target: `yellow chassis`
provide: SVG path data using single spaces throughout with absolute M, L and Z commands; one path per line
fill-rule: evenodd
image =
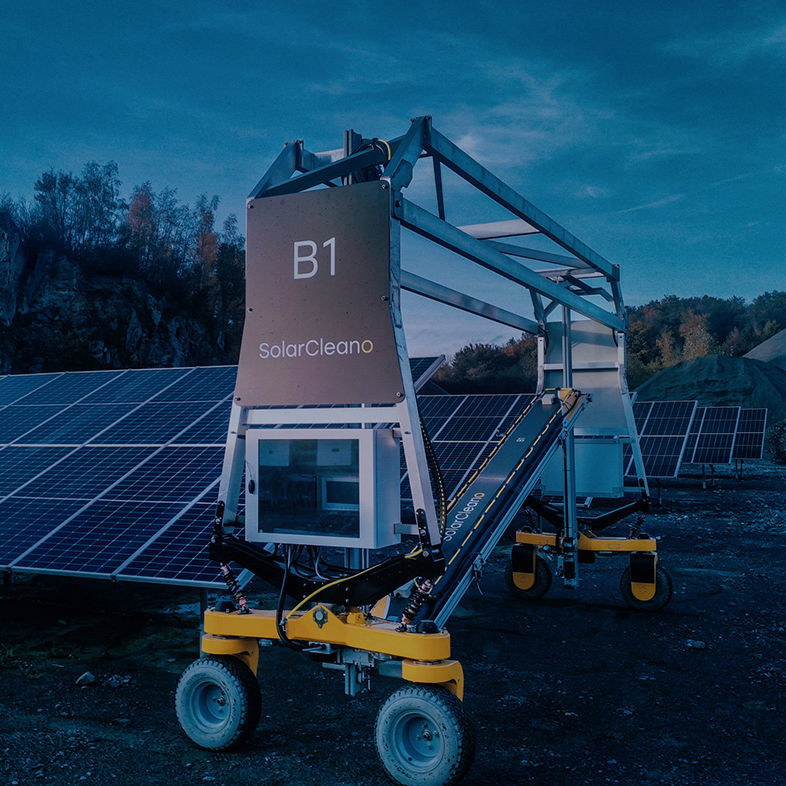
M 648 553 L 654 555 L 653 579 L 657 562 L 657 541 L 652 538 L 598 537 L 589 532 L 579 532 L 577 548 L 579 552 L 584 551 L 599 554 L 611 554 L 620 553 L 637 554 Z M 561 546 L 557 534 L 519 531 L 516 534 L 516 543 L 534 546 L 531 572 L 514 572 L 512 577 L 515 584 L 519 589 L 526 590 L 531 589 L 535 582 L 535 560 L 539 546 L 557 549 Z M 655 595 L 657 587 L 654 580 L 650 582 L 631 582 L 631 590 L 635 598 L 645 602 L 651 600 Z
M 424 634 L 397 631 L 395 623 L 371 617 L 358 611 L 337 615 L 321 603 L 308 611 L 294 613 L 286 620 L 286 635 L 289 640 L 319 645 L 323 644 L 370 653 L 382 674 L 399 676 L 399 664 L 401 678 L 411 682 L 441 685 L 463 700 L 464 683 L 463 670 L 459 662 L 450 658 L 450 635 L 445 631 Z M 236 612 L 221 612 L 210 609 L 205 612 L 202 651 L 207 654 L 234 656 L 244 662 L 256 675 L 259 656 L 259 640 L 278 641 L 275 611 L 253 610 L 247 614 Z

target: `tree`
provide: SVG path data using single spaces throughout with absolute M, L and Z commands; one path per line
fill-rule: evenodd
M 689 309 L 679 330 L 680 334 L 684 341 L 682 356 L 682 360 L 691 360 L 712 354 L 716 351 L 717 347 L 707 327 L 707 316 L 703 314 L 698 314 Z

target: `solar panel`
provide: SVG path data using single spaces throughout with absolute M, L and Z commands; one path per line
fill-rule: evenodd
M 14 441 L 32 431 L 38 426 L 48 421 L 63 411 L 63 407 L 59 405 L 25 406 L 20 405 L 10 405 L 0 409 L 0 443 L 6 444 Z
M 2 536 L 0 540 L 0 566 L 9 566 L 21 555 L 33 547 L 71 515 L 86 504 L 81 500 L 61 500 L 54 506 L 52 500 L 44 499 L 8 497 L 0 503 L 0 522 L 2 522 Z
M 161 403 L 156 402 L 139 405 L 125 417 L 98 435 L 94 441 L 100 444 L 164 444 L 194 423 L 196 419 L 207 413 L 215 404 L 209 401 L 195 401 L 184 407 L 182 403 L 165 402 Z M 92 405 L 102 407 L 127 405 Z
M 445 355 L 440 356 L 419 358 L 410 358 L 410 364 L 411 374 L 416 391 L 429 380 L 440 366 L 444 363 Z
M 174 383 L 193 370 L 188 368 L 126 370 L 123 374 L 84 398 L 83 403 L 141 403 L 147 401 L 155 395 Z
M 693 421 L 697 405 L 697 401 L 668 401 L 640 402 L 634 403 L 634 416 L 636 420 L 640 447 L 646 475 L 651 478 L 666 477 L 676 477 L 682 459 L 686 441 Z M 627 476 L 635 474 L 635 467 L 631 452 L 627 451 Z
M 118 577 L 141 580 L 164 581 L 180 584 L 202 584 L 219 582 L 219 573 L 216 563 L 209 559 L 207 546 L 211 535 L 214 505 L 197 503 L 171 526 L 164 530 L 118 573 Z
M 92 439 L 131 411 L 134 405 L 128 404 L 73 404 L 47 420 L 36 428 L 27 431 L 16 439 L 17 444 L 39 445 L 48 444 L 65 444 L 80 445 Z M 2 412 L 12 409 L 38 409 L 15 405 Z
M 753 408 L 751 409 L 741 409 L 732 456 L 732 460 L 757 460 L 762 458 L 763 454 L 767 417 L 767 408 Z
M 108 491 L 106 497 L 108 499 L 132 501 L 136 500 L 177 502 L 186 503 L 192 501 L 199 496 L 220 477 L 223 459 L 223 447 L 165 447 Z
M 44 572 L 97 575 L 108 577 L 141 547 L 152 536 L 182 511 L 182 504 L 166 502 L 122 502 L 100 499 L 76 514 L 15 563 L 13 568 Z
M 24 397 L 62 375 L 60 374 L 34 374 L 32 375 L 18 375 L 8 376 L 0 387 L 0 406 L 22 400 Z
M 152 454 L 151 449 L 138 447 L 128 448 L 87 446 L 73 451 L 64 459 L 16 491 L 17 496 L 52 499 L 79 499 L 89 502 Z M 52 451 L 51 447 L 42 450 Z
M 207 559 L 206 551 L 234 387 L 236 366 L 200 368 L 157 369 L 16 376 L 0 378 L 0 566 L 22 571 L 120 577 L 210 586 L 221 584 L 215 565 Z M 411 360 L 415 382 L 421 386 L 444 358 Z M 464 398 L 435 406 L 435 411 L 453 410 Z
M 0 465 L 3 469 L 0 473 L 0 498 L 10 494 L 56 462 L 73 451 L 71 447 L 44 447 L 34 448 L 9 446 L 0 450 Z
M 685 460 L 698 464 L 727 464 L 731 462 L 732 451 L 740 413 L 740 407 L 705 407 L 694 449 L 690 457 L 686 453 Z
M 419 408 L 437 457 L 448 497 L 452 496 L 462 483 L 481 462 L 534 396 L 526 394 L 471 394 L 467 395 L 442 395 L 422 396 L 418 398 Z M 402 499 L 411 499 L 411 493 L 405 473 L 402 478 Z M 402 463 L 402 473 L 406 470 Z
M 198 402 L 211 401 L 216 402 L 231 396 L 234 390 L 237 366 L 220 366 L 218 367 L 199 367 L 192 370 L 182 378 L 156 395 L 155 402 Z
M 26 405 L 37 404 L 70 404 L 83 398 L 106 385 L 126 372 L 120 371 L 96 371 L 94 372 L 71 372 L 65 373 L 52 381 L 28 394 L 21 403 Z
M 694 418 L 685 443 L 684 459 L 685 463 L 691 463 L 706 412 L 707 407 L 699 406 L 696 410 Z

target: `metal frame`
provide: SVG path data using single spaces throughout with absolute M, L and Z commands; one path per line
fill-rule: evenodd
M 249 200 L 301 192 L 316 187 L 335 187 L 377 178 L 387 181 L 391 187 L 390 307 L 404 389 L 401 403 L 386 407 L 352 407 L 255 410 L 233 405 L 219 499 L 224 502 L 224 521 L 235 521 L 245 452 L 242 445 L 248 427 L 299 424 L 349 423 L 365 427 L 390 422 L 400 427 L 415 508 L 424 510 L 430 541 L 438 545 L 440 537 L 409 364 L 400 308 L 400 293 L 403 289 L 481 317 L 539 336 L 543 342 L 548 340 L 547 321 L 551 313 L 561 308 L 565 336 L 563 386 L 572 387 L 570 324 L 574 312 L 610 328 L 620 340 L 618 372 L 624 381 L 625 309 L 621 291 L 619 266 L 609 262 L 437 131 L 428 116 L 414 118 L 405 134 L 388 141 L 365 137 L 351 130 L 344 133 L 343 148 L 314 153 L 307 149 L 302 139 L 287 143 L 249 195 Z M 468 293 L 401 268 L 400 227 L 421 236 L 523 289 L 525 313 L 503 308 Z M 441 167 L 446 167 L 509 214 L 506 220 L 457 226 L 449 222 Z M 437 213 L 432 213 L 404 196 L 420 160 L 431 158 Z M 575 534 L 575 460 L 572 429 L 564 435 L 566 532 Z M 526 247 L 504 239 L 534 234 L 545 236 L 557 247 L 554 252 Z M 632 412 L 626 413 L 636 466 L 642 481 L 646 486 Z

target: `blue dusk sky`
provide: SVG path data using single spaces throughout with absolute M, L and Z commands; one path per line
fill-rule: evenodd
M 2 39 L 0 50 L 0 191 L 30 199 L 35 178 L 49 168 L 78 171 L 87 160 L 117 161 L 125 193 L 147 180 L 157 189 L 171 185 L 186 202 L 204 192 L 221 196 L 221 217 L 231 212 L 243 217 L 245 196 L 286 140 L 302 137 L 312 151 L 340 147 L 343 129 L 353 127 L 367 136 L 394 137 L 406 131 L 411 117 L 429 113 L 440 130 L 602 255 L 621 266 L 625 302 L 636 305 L 667 294 L 753 297 L 765 291 L 786 288 L 786 188 L 786 7 L 783 2 L 534 2 L 328 3 L 210 2 L 57 2 L 0 0 Z M 405 306 L 411 352 L 452 351 L 471 340 L 505 340 L 513 331 L 407 296 Z M 404 266 L 448 283 L 466 275 L 479 296 L 508 307 L 521 298 L 496 281 L 475 279 L 463 261 L 450 262 L 418 241 L 406 243 Z M 448 219 L 459 224 L 502 218 L 495 206 L 473 202 L 467 189 L 447 181 Z M 409 191 L 428 205 L 427 179 L 419 178 Z

